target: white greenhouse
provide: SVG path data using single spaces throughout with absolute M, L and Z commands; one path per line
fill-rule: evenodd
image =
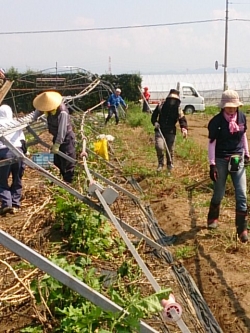
M 148 86 L 151 96 L 151 100 L 158 100 L 165 99 L 168 93 L 171 88 L 176 88 L 178 82 L 188 82 L 194 85 L 201 95 L 204 96 L 206 105 L 217 105 L 220 99 L 223 90 L 224 84 L 224 73 L 215 73 L 213 74 L 180 74 L 158 75 L 157 74 L 141 75 L 142 79 L 142 87 Z M 250 104 L 250 73 L 228 73 L 227 78 L 228 88 L 235 90 L 239 93 L 240 99 L 246 104 Z

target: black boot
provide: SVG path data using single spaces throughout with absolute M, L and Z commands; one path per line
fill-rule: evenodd
M 207 227 L 211 229 L 214 229 L 218 227 L 218 221 L 220 210 L 220 204 L 216 205 L 212 203 L 210 203 L 210 205 L 207 220 Z
M 240 241 L 244 243 L 248 241 L 247 223 L 247 211 L 236 211 L 236 215 L 235 220 L 236 228 L 238 237 L 240 240 Z

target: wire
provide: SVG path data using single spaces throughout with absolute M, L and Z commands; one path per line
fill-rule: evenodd
M 31 34 L 52 33 L 57 33 L 74 32 L 78 32 L 99 31 L 111 30 L 128 29 L 144 28 L 153 27 L 169 26 L 180 25 L 193 24 L 202 23 L 206 23 L 220 21 L 224 21 L 224 19 L 213 19 L 209 20 L 191 21 L 178 22 L 170 23 L 155 24 L 137 25 L 124 26 L 112 27 L 89 28 L 75 29 L 45 30 L 29 31 L 24 31 L 4 32 L 0 32 L 0 35 L 8 35 L 27 34 Z

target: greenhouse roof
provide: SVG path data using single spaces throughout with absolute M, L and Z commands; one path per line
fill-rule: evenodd
M 198 91 L 222 90 L 224 85 L 224 73 L 215 73 L 213 74 L 177 74 L 161 75 L 155 74 L 145 75 L 141 75 L 142 79 L 142 87 L 147 86 L 151 92 L 155 92 L 168 91 L 172 88 L 176 88 L 178 82 L 185 82 L 192 83 L 196 87 Z M 227 78 L 228 88 L 236 90 L 246 89 L 250 89 L 250 73 L 228 73 Z

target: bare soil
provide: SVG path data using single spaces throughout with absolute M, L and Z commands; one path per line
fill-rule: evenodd
M 191 252 L 189 258 L 183 258 L 184 264 L 194 279 L 198 287 L 213 313 L 219 324 L 224 332 L 250 332 L 250 293 L 248 289 L 248 280 L 250 265 L 248 258 L 249 256 L 250 244 L 243 245 L 236 241 L 234 218 L 235 203 L 234 197 L 227 194 L 223 202 L 221 211 L 219 228 L 214 232 L 208 231 L 206 227 L 206 221 L 208 209 L 208 204 L 212 194 L 209 180 L 191 192 L 187 192 L 184 196 L 177 193 L 163 196 L 161 202 L 151 204 L 160 225 L 168 234 L 174 234 L 178 236 L 175 246 L 177 248 L 176 253 L 178 253 L 178 249 L 185 249 L 185 247 L 196 248 L 192 256 Z M 208 133 L 207 128 L 209 117 L 200 115 L 188 115 L 189 135 L 198 144 L 204 149 L 207 149 L 208 141 L 207 137 Z M 174 176 L 179 177 L 182 164 L 178 159 L 177 168 L 173 171 Z M 192 194 L 191 201 L 188 194 Z M 198 177 L 197 181 L 203 180 Z M 248 139 L 250 138 L 248 129 Z
M 185 190 L 184 180 L 189 177 L 191 182 L 200 181 L 209 176 L 199 172 L 199 167 L 195 170 L 188 166 L 186 161 L 181 160 L 177 154 L 173 171 L 171 177 L 155 175 L 154 179 L 146 179 L 140 180 L 140 184 L 146 194 L 150 194 L 150 205 L 162 229 L 169 235 L 175 234 L 178 238 L 171 251 L 177 255 L 192 276 L 222 329 L 224 333 L 250 332 L 250 293 L 248 286 L 250 263 L 248 259 L 250 250 L 250 244 L 241 244 L 236 242 L 234 220 L 234 197 L 227 192 L 221 211 L 219 229 L 213 232 L 206 230 L 206 219 L 208 206 L 212 193 L 210 180 L 198 186 L 191 192 Z M 49 199 L 50 193 L 43 179 L 36 174 L 36 172 L 27 168 L 25 173 L 22 205 L 22 209 L 18 214 L 0 218 L 0 228 L 7 232 L 39 252 L 46 255 L 46 243 L 50 241 L 47 236 L 50 223 L 50 216 L 43 208 L 44 202 Z M 24 300 L 22 307 L 4 314 L 0 304 L 0 333 L 18 332 L 23 325 L 30 322 L 33 311 L 30 301 L 27 306 Z M 139 129 L 131 129 L 131 135 L 124 135 L 124 148 L 133 153 L 134 159 L 139 160 L 147 167 L 156 169 L 158 161 L 149 162 L 146 154 L 138 154 L 138 150 L 144 144 L 153 144 L 153 133 L 151 136 L 144 133 Z M 201 115 L 188 115 L 189 135 L 202 149 L 207 149 L 207 125 L 209 117 Z M 10 269 L 0 262 L 0 296 L 3 289 L 17 285 L 18 281 Z M 19 258 L 9 251 L 0 246 L 0 260 L 11 262 L 12 267 L 19 263 Z M 118 137 L 117 127 L 109 131 Z M 122 124 L 118 127 L 122 129 L 126 125 Z M 25 280 L 25 276 L 19 275 L 21 277 Z M 132 157 L 129 163 L 133 163 Z M 34 276 L 39 273 L 34 272 Z

